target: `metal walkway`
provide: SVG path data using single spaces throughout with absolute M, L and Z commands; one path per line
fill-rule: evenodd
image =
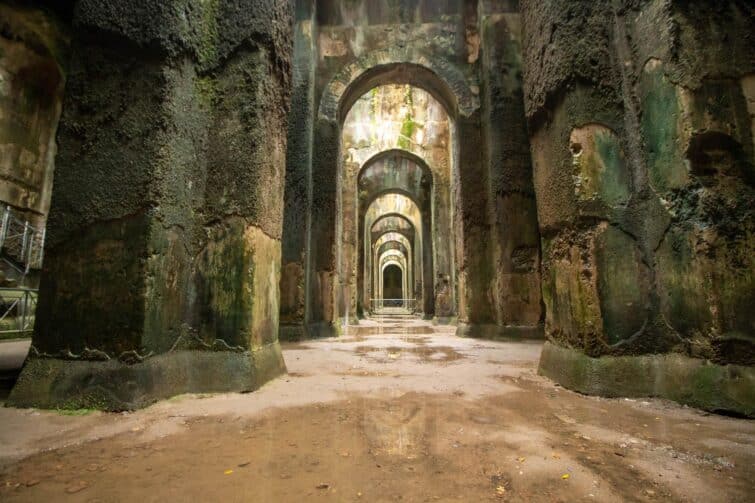
M 45 237 L 45 228 L 39 228 L 25 219 L 18 217 L 19 213 L 10 206 L 6 206 L 2 211 L 0 222 L 0 264 L 5 274 L 0 289 L 0 339 L 29 337 L 33 329 L 35 312 L 37 303 L 37 290 L 29 284 L 30 272 L 41 269 Z

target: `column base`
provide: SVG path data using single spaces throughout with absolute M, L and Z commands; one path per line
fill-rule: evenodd
M 337 337 L 339 334 L 338 328 L 331 322 L 319 322 L 306 325 L 306 334 L 308 339 L 316 339 L 333 337 Z
M 115 360 L 103 361 L 68 360 L 53 358 L 29 357 L 7 402 L 7 406 L 70 409 L 90 408 L 111 411 L 133 410 L 145 407 L 159 400 L 184 393 L 247 392 L 255 390 L 268 381 L 287 372 L 279 344 L 275 342 L 249 352 L 211 351 L 176 351 L 148 358 L 138 364 L 128 365 Z
M 432 317 L 432 324 L 437 325 L 441 325 L 445 326 L 452 325 L 456 325 L 457 321 L 457 317 L 453 316 L 449 317 L 440 317 L 434 316 L 436 317 Z
M 301 341 L 306 339 L 307 337 L 306 327 L 302 324 L 287 324 L 285 325 L 281 324 L 279 328 L 279 336 L 278 338 L 280 342 L 296 342 Z
M 586 394 L 613 397 L 655 397 L 668 399 L 687 405 L 715 412 L 733 413 L 749 417 L 755 417 L 755 366 L 720 365 L 678 354 L 648 355 L 592 358 L 575 349 L 565 348 L 548 342 L 544 345 L 539 366 L 539 373 L 570 389 Z

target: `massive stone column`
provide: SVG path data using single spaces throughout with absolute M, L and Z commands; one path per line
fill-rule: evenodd
M 496 316 L 496 326 L 485 331 L 488 336 L 521 337 L 542 337 L 542 308 L 540 278 L 540 245 L 527 126 L 525 118 L 522 82 L 521 16 L 517 9 L 494 8 L 491 4 L 481 14 L 481 100 L 483 136 L 485 144 L 483 162 L 489 171 L 490 248 L 493 279 L 491 294 Z
M 308 229 L 312 195 L 312 146 L 313 124 L 315 118 L 314 75 L 316 52 L 315 40 L 317 27 L 315 2 L 311 0 L 297 0 L 295 10 L 292 98 L 291 114 L 289 122 L 286 168 L 285 204 L 282 251 L 280 333 L 281 339 L 302 339 L 306 334 L 307 277 Z
M 338 282 L 336 267 L 336 234 L 338 175 L 340 132 L 340 126 L 336 120 L 319 116 L 315 122 L 314 133 L 312 172 L 318 175 L 312 179 L 312 206 L 311 210 L 308 248 L 307 310 L 306 314 L 307 332 L 308 337 L 324 337 L 336 335 L 336 327 L 334 323 L 336 319 L 334 290 Z
M 486 329 L 495 325 L 495 315 L 490 292 L 490 286 L 495 274 L 491 263 L 488 209 L 488 173 L 483 161 L 483 143 L 480 113 L 479 109 L 471 117 L 458 117 L 455 124 L 457 138 L 455 160 L 457 164 L 455 187 L 457 204 L 456 211 L 456 228 L 458 281 L 458 335 L 485 337 L 491 335 Z
M 32 351 L 9 401 L 12 405 L 75 408 L 132 409 L 174 394 L 186 392 L 252 390 L 284 370 L 277 339 L 281 225 L 289 85 L 290 13 L 286 0 L 148 1 L 80 0 L 75 11 L 70 71 L 59 135 L 60 144 L 49 224 L 49 235 Z
M 708 409 L 755 415 L 754 330 L 751 306 L 755 300 L 753 237 L 754 228 L 752 120 L 746 111 L 752 95 L 751 17 L 741 1 L 691 8 L 687 1 L 605 2 L 523 1 L 525 36 L 525 85 L 543 255 L 543 295 L 546 308 L 546 343 L 540 367 L 542 373 L 575 390 L 612 396 L 661 396 Z

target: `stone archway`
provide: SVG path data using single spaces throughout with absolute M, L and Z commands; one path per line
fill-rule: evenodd
M 347 65 L 333 77 L 323 92 L 314 129 L 312 178 L 320 185 L 313 190 L 308 265 L 308 322 L 315 334 L 322 330 L 331 334 L 334 321 L 347 317 L 349 292 L 340 271 L 342 260 L 339 246 L 334 246 L 341 231 L 339 220 L 343 202 L 331 188 L 339 186 L 342 169 L 340 149 L 340 130 L 345 114 L 358 97 L 379 84 L 399 83 L 410 84 L 426 90 L 442 103 L 453 122 L 451 140 L 452 183 L 457 185 L 454 220 L 454 264 L 452 278 L 459 277 L 458 290 L 459 313 L 466 317 L 490 318 L 491 308 L 484 288 L 466 288 L 470 284 L 483 284 L 490 280 L 484 273 L 487 254 L 485 236 L 486 201 L 480 195 L 485 193 L 485 175 L 482 164 L 481 134 L 479 124 L 479 100 L 467 84 L 461 72 L 448 61 L 432 57 L 412 49 L 390 49 L 370 53 Z

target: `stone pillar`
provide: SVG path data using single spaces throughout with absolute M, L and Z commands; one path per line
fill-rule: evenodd
M 334 291 L 338 284 L 335 258 L 337 206 L 337 193 L 339 186 L 337 178 L 339 161 L 340 127 L 336 121 L 321 116 L 317 119 L 314 130 L 312 173 L 312 204 L 309 236 L 307 309 L 306 318 L 308 337 L 326 337 L 335 335 L 335 298 Z
M 290 14 L 286 0 L 230 0 L 206 3 L 81 0 L 76 7 L 71 66 L 59 136 L 60 145 L 37 318 L 31 353 L 8 403 L 21 406 L 130 410 L 180 392 L 250 391 L 285 370 L 277 340 L 279 275 L 286 117 L 289 91 Z
M 484 337 L 486 328 L 494 325 L 495 317 L 489 293 L 491 280 L 495 275 L 490 259 L 489 247 L 490 241 L 487 214 L 487 171 L 484 166 L 482 157 L 483 147 L 480 110 L 468 117 L 459 116 L 455 123 L 457 137 L 456 168 L 456 218 L 458 307 L 459 305 L 457 334 Z
M 521 17 L 518 12 L 493 12 L 481 15 L 481 102 L 483 118 L 482 123 L 485 146 L 483 161 L 489 172 L 489 189 L 490 249 L 494 275 L 491 291 L 496 317 L 496 327 L 491 327 L 490 335 L 509 337 L 542 337 L 542 305 L 540 281 L 540 248 L 536 206 L 532 178 L 532 167 L 524 108 L 522 84 Z
M 314 102 L 314 71 L 316 63 L 316 30 L 317 28 L 314 0 L 297 0 L 295 10 L 292 105 L 289 120 L 283 236 L 281 283 L 281 319 L 280 336 L 282 340 L 298 340 L 305 336 L 305 316 L 307 300 L 307 255 L 309 216 L 311 212 L 312 184 L 312 146 L 313 124 L 316 112 Z
M 741 306 L 753 304 L 752 256 L 753 212 L 751 119 L 747 117 L 746 76 L 754 70 L 745 40 L 753 28 L 751 18 L 736 2 L 690 10 L 685 2 L 651 2 L 638 7 L 633 4 L 528 0 L 522 4 L 525 27 L 525 84 L 543 254 L 543 295 L 546 308 L 546 343 L 539 371 L 573 389 L 612 396 L 661 396 L 703 408 L 755 415 L 752 311 Z

